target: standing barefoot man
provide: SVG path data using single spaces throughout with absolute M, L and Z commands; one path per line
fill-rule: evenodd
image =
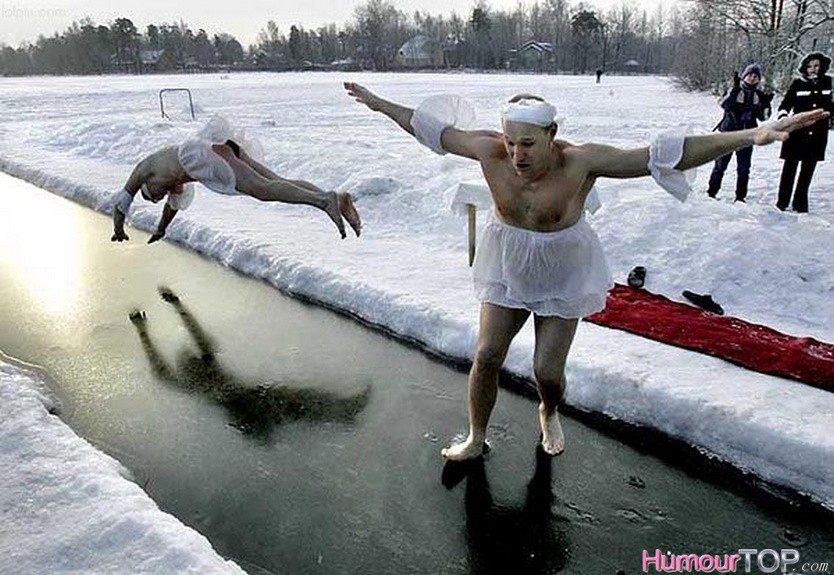
M 598 177 L 629 178 L 651 175 L 668 191 L 683 198 L 689 187 L 682 172 L 744 147 L 786 140 L 789 132 L 820 120 L 827 112 L 809 112 L 754 129 L 700 136 L 661 135 L 651 146 L 628 150 L 597 144 L 576 145 L 556 138 L 555 108 L 538 96 L 522 95 L 513 97 L 501 112 L 503 132 L 459 130 L 452 121 L 433 114 L 431 97 L 415 110 L 382 99 L 357 83 L 344 83 L 348 94 L 374 111 L 381 112 L 438 154 L 450 153 L 479 161 L 496 207 L 486 228 L 474 266 L 475 288 L 481 304 L 478 343 L 469 377 L 469 438 L 442 451 L 443 456 L 453 461 L 478 457 L 483 451 L 489 418 L 496 400 L 499 372 L 512 340 L 532 313 L 535 324 L 534 372 L 540 399 L 538 411 L 543 451 L 554 456 L 564 451 L 564 439 L 557 411 L 565 390 L 564 368 L 579 318 L 601 310 L 612 282 L 597 236 L 582 217 L 586 196 Z
M 197 135 L 178 146 L 169 146 L 155 152 L 140 161 L 131 174 L 124 189 L 117 194 L 114 210 L 114 232 L 111 240 L 120 242 L 129 239 L 124 229 L 124 223 L 131 204 L 137 192 L 141 191 L 143 198 L 154 203 L 168 196 L 158 227 L 147 243 L 153 243 L 163 237 L 167 228 L 179 210 L 187 209 L 193 199 L 193 185 L 185 185 L 198 181 L 214 192 L 227 195 L 245 194 L 262 201 L 275 201 L 310 205 L 324 211 L 337 227 L 342 238 L 346 237 L 343 217 L 359 237 L 361 229 L 361 222 L 350 195 L 345 193 L 326 192 L 306 181 L 284 179 L 250 157 L 242 146 L 237 142 L 229 124 L 221 118 L 215 117 Z

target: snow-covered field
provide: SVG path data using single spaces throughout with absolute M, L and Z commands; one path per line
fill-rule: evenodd
M 200 121 L 220 113 L 262 143 L 266 163 L 282 175 L 353 193 L 366 225 L 362 239 L 341 240 L 323 215 L 305 207 L 265 204 L 241 197 L 220 197 L 201 188 L 191 209 L 178 215 L 167 236 L 252 276 L 264 278 L 277 286 L 345 310 L 453 357 L 471 357 L 477 328 L 477 308 L 466 263 L 466 223 L 450 210 L 452 185 L 481 177 L 475 162 L 431 154 L 386 119 L 349 100 L 340 84 L 345 80 L 361 82 L 389 99 L 413 106 L 432 93 L 456 93 L 473 101 L 481 127 L 498 128 L 497 107 L 515 92 L 544 94 L 559 107 L 561 137 L 576 142 L 601 142 L 625 147 L 644 145 L 658 132 L 686 125 L 707 133 L 721 116 L 714 96 L 678 92 L 666 78 L 606 76 L 599 86 L 589 77 L 473 75 L 254 74 L 250 75 L 0 79 L 0 169 L 103 211 L 138 159 L 159 146 L 178 143 L 197 128 L 180 93 L 168 94 L 165 107 L 174 120 L 160 119 L 158 93 L 161 88 L 191 88 Z M 679 300 L 682 289 L 711 294 L 732 315 L 794 334 L 834 342 L 834 168 L 831 161 L 819 166 L 812 185 L 809 215 L 778 212 L 774 207 L 780 164 L 777 145 L 754 151 L 748 204 L 734 204 L 732 163 L 718 203 L 703 193 L 710 168 L 701 168 L 694 194 L 683 204 L 666 194 L 649 179 L 598 182 L 603 208 L 588 219 L 600 236 L 616 281 L 622 282 L 636 264 L 648 267 L 647 289 Z M 715 359 L 583 322 L 569 360 L 567 401 L 572 405 L 661 430 L 773 482 L 807 494 L 834 509 L 834 395 L 797 383 L 748 371 Z M 5 366 L 0 374 L 1 412 L 38 410 L 35 395 L 9 393 L 10 386 L 28 386 L 28 378 Z M 528 325 L 512 347 L 507 368 L 526 377 L 532 374 L 532 331 Z M 55 441 L 60 426 L 44 423 L 32 425 L 31 436 L 4 435 L 3 448 Z M 130 224 L 148 230 L 155 226 L 160 207 L 136 201 Z M 85 465 L 103 457 L 86 448 L 71 455 Z

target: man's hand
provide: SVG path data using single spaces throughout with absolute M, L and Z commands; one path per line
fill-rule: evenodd
M 111 237 L 111 241 L 116 242 L 120 242 L 124 241 L 129 240 L 129 236 L 126 233 L 123 228 L 115 228 L 112 236 Z
M 344 86 L 349 96 L 353 97 L 356 101 L 365 105 L 370 109 L 374 111 L 379 111 L 379 105 L 377 96 L 362 86 L 358 84 L 350 82 L 345 82 Z
M 821 120 L 829 117 L 829 112 L 822 110 L 815 110 L 781 118 L 777 122 L 764 124 L 755 130 L 754 141 L 755 145 L 766 145 L 778 141 L 784 141 L 788 139 L 790 132 L 810 126 Z
M 116 206 L 113 211 L 113 226 L 114 232 L 111 237 L 111 241 L 116 242 L 121 242 L 129 239 L 129 238 L 124 229 L 125 219 L 125 214 Z

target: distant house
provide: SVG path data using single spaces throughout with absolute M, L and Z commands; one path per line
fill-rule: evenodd
M 244 65 L 252 69 L 260 70 L 279 71 L 285 71 L 291 69 L 288 63 L 280 54 L 271 54 L 263 50 L 257 50 L 249 56 Z
M 622 69 L 627 73 L 638 73 L 643 71 L 642 65 L 638 60 L 631 59 L 623 63 Z
M 125 53 L 120 54 L 116 53 L 110 55 L 110 67 L 111 71 L 115 71 L 117 73 L 141 73 L 139 62 L 135 59 L 133 54 Z
M 182 64 L 182 69 L 187 73 L 197 73 L 201 71 L 200 65 L 196 58 L 192 57 L 187 57 Z
M 143 72 L 162 72 L 174 70 L 176 66 L 175 58 L 172 53 L 167 50 L 161 49 L 159 50 L 142 50 L 139 54 L 139 58 Z
M 538 72 L 548 72 L 553 70 L 553 47 L 551 43 L 532 40 L 526 42 L 518 48 L 509 50 L 508 68 L 515 70 L 526 70 Z
M 417 68 L 438 67 L 444 65 L 443 49 L 438 42 L 424 35 L 418 35 L 407 41 L 398 51 L 396 57 L 396 61 L 399 66 L 409 68 Z

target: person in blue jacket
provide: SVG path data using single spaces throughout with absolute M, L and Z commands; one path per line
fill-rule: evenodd
M 724 116 L 716 128 L 723 133 L 757 127 L 759 122 L 770 116 L 770 104 L 773 96 L 758 88 L 763 75 L 759 64 L 751 64 L 746 67 L 740 77 L 736 71 L 733 78 L 733 85 L 722 101 L 721 106 L 724 110 Z M 736 151 L 737 174 L 736 187 L 736 202 L 746 202 L 750 169 L 753 148 L 751 146 Z M 719 192 L 724 174 L 729 164 L 732 154 L 728 154 L 716 160 L 709 180 L 708 195 L 715 198 Z
M 784 163 L 780 179 L 777 207 L 783 211 L 787 209 L 793 195 L 792 207 L 795 212 L 808 212 L 808 192 L 817 162 L 823 161 L 828 140 L 829 120 L 825 119 L 791 134 L 790 138 L 783 143 L 780 156 Z M 804 56 L 798 69 L 800 76 L 794 79 L 779 107 L 778 118 L 787 116 L 790 111 L 794 113 L 818 109 L 834 112 L 834 104 L 832 100 L 832 78 L 826 75 L 831 62 L 830 58 L 819 52 L 814 52 Z M 801 168 L 795 190 L 794 183 L 800 162 Z

